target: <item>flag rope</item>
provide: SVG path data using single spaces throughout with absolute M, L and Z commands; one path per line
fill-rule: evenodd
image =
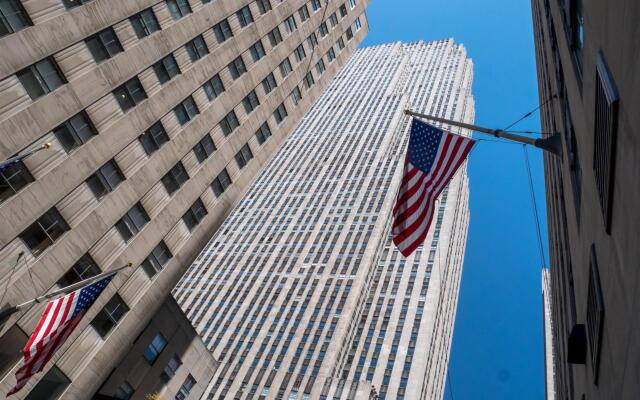
M 535 225 L 540 255 L 540 259 L 542 264 L 542 268 L 545 268 L 546 264 L 546 259 L 545 257 L 539 220 L 539 216 L 533 183 L 530 163 L 529 159 L 528 152 L 526 145 L 523 145 L 524 158 L 528 176 L 529 185 L 530 193 L 532 204 L 532 208 Z
M 557 97 L 557 95 L 553 94 L 545 101 L 529 112 L 524 115 L 520 118 L 502 130 L 505 131 L 514 126 L 523 120 L 529 117 L 535 112 Z M 524 133 L 529 133 L 527 132 L 521 132 Z

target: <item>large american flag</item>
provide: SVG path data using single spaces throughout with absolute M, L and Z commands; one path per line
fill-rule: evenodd
M 473 139 L 450 133 L 444 131 L 414 118 L 412 123 L 407 155 L 405 160 L 404 173 L 393 212 L 394 216 L 392 232 L 393 241 L 401 253 L 405 256 L 409 256 L 420 245 L 424 242 L 434 214 L 435 201 L 457 170 L 464 161 L 475 143 Z
M 6 395 L 8 396 L 17 392 L 26 384 L 30 377 L 41 371 L 46 364 L 74 329 L 95 300 L 116 274 L 105 277 L 89 285 L 49 302 L 35 330 L 29 339 L 23 350 L 23 363 L 16 372 L 16 386 Z

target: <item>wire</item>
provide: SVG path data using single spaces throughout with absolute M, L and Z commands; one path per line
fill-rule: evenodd
M 505 131 L 532 115 L 535 112 L 545 105 L 549 102 L 557 97 L 557 95 L 553 94 L 555 95 L 550 96 L 547 100 L 529 112 L 524 115 L 519 119 L 514 122 L 507 127 L 501 130 Z
M 546 260 L 545 258 L 541 232 L 539 219 L 539 215 L 535 195 L 533 184 L 531 169 L 528 153 L 526 145 L 523 145 L 523 149 L 524 155 L 528 176 L 530 192 L 533 208 L 534 219 L 535 221 L 537 238 L 539 247 L 540 254 L 540 258 L 542 263 L 542 268 L 545 268 L 546 264 Z

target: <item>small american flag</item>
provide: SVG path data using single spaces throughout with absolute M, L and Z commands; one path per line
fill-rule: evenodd
M 405 256 L 409 256 L 420 245 L 424 242 L 434 214 L 435 201 L 467 156 L 475 143 L 473 139 L 446 132 L 413 118 L 407 154 L 405 161 L 404 173 L 393 212 L 394 218 L 392 231 L 393 241 L 401 253 Z
M 41 371 L 46 364 L 75 328 L 84 315 L 114 276 L 116 274 L 105 277 L 89 285 L 49 302 L 35 330 L 29 339 L 23 350 L 23 363 L 16 372 L 16 386 L 6 395 L 8 396 L 17 392 L 26 384 L 30 377 Z

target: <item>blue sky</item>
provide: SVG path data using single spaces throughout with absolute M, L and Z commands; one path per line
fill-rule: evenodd
M 471 221 L 451 356 L 445 400 L 488 399 L 544 399 L 540 272 L 540 259 L 522 145 L 480 142 L 473 152 L 469 163 Z M 476 102 L 476 124 L 503 129 L 538 104 L 530 0 L 374 0 L 367 11 L 371 31 L 363 45 L 372 45 L 396 41 L 433 40 L 451 37 L 465 46 L 474 62 L 474 94 Z M 529 149 L 544 245 L 546 251 L 546 219 L 541 155 L 538 149 Z M 512 129 L 539 131 L 539 117 L 537 113 Z

